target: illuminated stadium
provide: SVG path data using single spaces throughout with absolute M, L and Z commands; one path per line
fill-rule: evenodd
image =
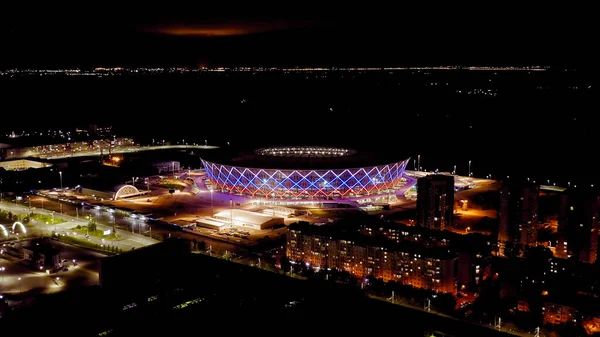
M 214 187 L 220 191 L 255 197 L 290 199 L 327 199 L 354 198 L 373 195 L 393 193 L 399 184 L 409 159 L 393 160 L 384 157 L 380 154 L 364 153 L 349 149 L 311 146 L 299 146 L 295 147 L 275 147 L 259 149 L 253 152 L 242 154 L 232 159 L 222 160 L 218 163 L 202 159 L 207 175 Z

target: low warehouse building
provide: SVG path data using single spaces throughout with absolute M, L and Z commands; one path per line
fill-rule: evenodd
M 284 224 L 284 218 L 260 213 L 237 209 L 230 209 L 218 213 L 213 216 L 216 219 L 228 222 L 234 226 L 245 227 L 255 229 L 266 229 L 278 225 Z

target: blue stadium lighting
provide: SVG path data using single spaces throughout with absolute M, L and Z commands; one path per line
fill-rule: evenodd
M 219 164 L 202 160 L 204 167 L 211 182 L 221 190 L 252 196 L 290 198 L 339 198 L 384 193 L 397 186 L 400 182 L 409 159 L 403 161 L 384 165 L 359 168 L 310 170 L 286 170 L 251 168 Z M 261 150 L 261 155 L 278 156 L 345 156 L 348 150 L 338 149 L 312 148 L 274 148 Z

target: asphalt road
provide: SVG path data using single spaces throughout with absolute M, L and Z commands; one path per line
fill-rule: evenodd
M 177 149 L 215 149 L 219 148 L 218 146 L 198 145 L 160 145 L 158 146 L 130 147 L 116 148 L 111 149 L 111 153 L 115 154 L 120 153 L 132 153 L 144 151 L 160 150 Z M 81 151 L 67 154 L 51 155 L 40 155 L 39 158 L 52 159 L 60 159 L 76 157 L 99 156 L 103 153 L 100 151 Z

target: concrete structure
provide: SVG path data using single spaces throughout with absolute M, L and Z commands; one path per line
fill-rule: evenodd
M 240 227 L 244 227 L 261 230 L 269 228 L 278 225 L 284 224 L 284 219 L 280 217 L 238 209 L 230 209 L 218 213 L 213 216 L 213 218 L 227 223 L 227 224 Z
M 596 263 L 598 255 L 598 232 L 600 228 L 599 218 L 600 214 L 600 190 L 593 188 L 587 188 L 584 187 L 571 189 L 562 195 L 561 206 L 559 213 L 556 251 L 556 256 L 562 258 L 568 258 L 575 256 L 579 261 L 587 263 Z
M 329 226 L 313 226 L 307 223 L 298 223 L 288 226 L 286 254 L 289 260 L 319 269 L 330 268 L 348 272 L 357 277 L 362 278 L 370 275 L 388 281 L 392 280 L 415 287 L 440 292 L 456 293 L 458 278 L 458 254 L 449 253 L 447 248 L 425 248 L 416 243 L 406 241 L 398 243 L 387 240 L 379 240 L 352 233 L 344 233 Z
M 539 185 L 529 183 L 511 182 L 507 182 L 502 185 L 500 199 L 499 226 L 498 236 L 499 254 L 503 256 L 521 256 L 528 247 L 537 244 L 537 233 L 539 221 L 539 198 L 540 190 Z
M 100 287 L 110 289 L 118 289 L 123 291 L 123 293 L 135 293 L 139 290 L 143 290 L 157 284 L 157 280 L 162 280 L 170 278 L 175 270 L 181 267 L 182 258 L 189 254 L 191 250 L 190 241 L 175 239 L 171 239 L 156 244 L 137 249 L 121 254 L 101 259 L 100 274 Z
M 22 248 L 24 260 L 28 262 L 37 270 L 41 269 L 44 270 L 58 270 L 61 266 L 60 251 L 46 244 L 41 245 L 35 245 L 27 246 Z
M 0 161 L 0 167 L 8 171 L 19 171 L 29 169 L 31 168 L 35 169 L 49 167 L 53 165 L 50 163 L 48 163 L 31 160 L 25 159 L 18 159 L 15 160 Z
M 251 153 L 241 154 L 226 163 L 220 164 L 203 159 L 202 163 L 213 186 L 221 191 L 269 199 L 334 199 L 362 197 L 372 195 L 394 193 L 401 181 L 402 175 L 409 159 L 398 161 L 389 157 L 377 157 L 373 154 L 357 152 L 349 149 L 309 146 L 298 146 L 294 147 L 280 147 L 259 149 Z M 377 154 L 387 154 L 385 150 Z
M 129 198 L 138 196 L 142 196 L 150 192 L 146 190 L 138 190 L 136 186 L 125 184 L 115 186 L 114 188 L 105 191 L 88 188 L 80 188 L 79 192 L 85 195 L 95 197 L 93 198 L 108 200 L 116 200 Z
M 153 163 L 152 166 L 156 169 L 158 174 L 179 172 L 181 169 L 180 162 L 176 161 L 169 161 L 165 162 L 161 162 Z
M 430 229 L 443 230 L 447 227 L 450 228 L 453 223 L 454 197 L 454 177 L 446 175 L 433 174 L 422 177 L 417 180 L 417 217 L 416 222 L 417 226 L 425 227 Z
M 211 229 L 215 230 L 219 230 L 228 226 L 231 223 L 228 221 L 224 221 L 209 217 L 203 217 L 205 218 L 198 219 L 194 221 L 197 226 Z

